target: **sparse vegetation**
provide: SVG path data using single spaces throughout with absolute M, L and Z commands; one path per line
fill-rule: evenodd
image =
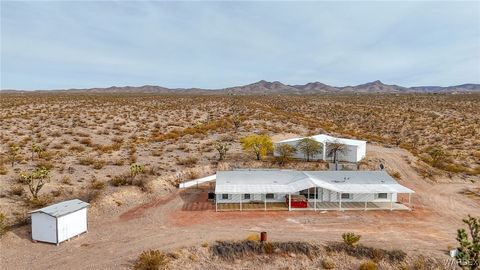
M 0 238 L 7 233 L 8 230 L 7 219 L 6 215 L 4 213 L 0 212 Z
M 347 233 L 342 234 L 342 236 L 344 243 L 348 245 L 353 246 L 357 245 L 361 237 L 360 235 L 356 235 L 355 233 L 349 232 Z
M 140 254 L 135 263 L 133 267 L 133 269 L 138 270 L 154 270 L 165 269 L 167 265 L 168 261 L 167 257 L 163 252 L 159 250 L 155 250 L 151 249 L 151 250 L 144 251 Z
M 474 270 L 480 268 L 480 219 L 470 216 L 462 221 L 468 226 L 468 231 L 462 228 L 457 231 L 457 239 L 459 246 L 457 249 L 458 251 L 456 258 L 458 260 L 458 264 L 462 269 L 469 270 Z

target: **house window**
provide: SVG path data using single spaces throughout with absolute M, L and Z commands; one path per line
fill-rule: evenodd
M 266 199 L 274 199 L 274 194 L 272 193 L 267 193 L 266 195 Z
M 388 198 L 388 194 L 386 193 L 378 193 L 377 196 L 378 199 L 387 199 Z
M 224 200 L 228 200 L 229 199 L 229 195 L 227 194 L 222 194 L 222 199 Z
M 251 195 L 249 194 L 244 194 L 244 199 L 248 200 L 251 199 Z
M 349 193 L 342 193 L 341 195 L 341 199 L 350 199 L 351 198 L 351 194 Z

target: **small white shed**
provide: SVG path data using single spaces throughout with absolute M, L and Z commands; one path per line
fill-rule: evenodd
M 58 244 L 62 242 L 87 231 L 87 209 L 90 204 L 77 199 L 62 202 L 30 212 L 31 214 L 32 236 L 32 240 Z

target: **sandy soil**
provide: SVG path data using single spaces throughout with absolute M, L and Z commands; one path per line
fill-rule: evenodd
M 369 158 L 381 158 L 388 169 L 399 171 L 402 178 L 401 183 L 413 189 L 417 192 L 413 197 L 414 211 L 356 211 L 316 213 L 312 212 L 215 212 L 210 204 L 206 202 L 206 189 L 192 189 L 167 193 L 147 203 L 136 206 L 114 214 L 105 213 L 100 210 L 91 209 L 89 219 L 89 232 L 58 246 L 40 243 L 32 243 L 30 239 L 30 228 L 26 226 L 15 229 L 1 240 L 0 269 L 127 269 L 141 251 L 151 248 L 169 250 L 225 239 L 243 239 L 252 232 L 267 231 L 270 240 L 301 240 L 322 243 L 333 240 L 339 240 L 342 232 L 351 231 L 362 234 L 362 243 L 389 249 L 393 248 L 402 249 L 410 253 L 427 251 L 431 255 L 437 257 L 446 257 L 447 246 L 455 244 L 455 230 L 461 226 L 461 219 L 468 214 L 479 214 L 480 202 L 458 193 L 465 187 L 474 187 L 469 183 L 431 183 L 422 179 L 408 163 L 414 157 L 406 151 L 396 148 L 386 148 L 376 145 L 368 145 Z

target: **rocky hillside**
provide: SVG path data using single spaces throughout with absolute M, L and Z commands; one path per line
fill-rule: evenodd
M 59 92 L 65 91 L 72 92 L 101 93 L 146 93 L 169 94 L 216 94 L 239 95 L 264 95 L 271 94 L 308 95 L 324 93 L 467 93 L 480 92 L 480 84 L 465 84 L 445 87 L 437 86 L 428 86 L 408 87 L 386 84 L 379 80 L 354 86 L 337 87 L 328 85 L 320 82 L 312 82 L 302 85 L 287 85 L 278 81 L 270 82 L 263 80 L 251 84 L 220 89 L 182 88 L 168 88 L 159 86 L 147 85 L 138 87 L 130 86 L 119 87 L 115 86 L 104 88 L 72 89 L 52 90 Z M 2 93 L 13 92 L 23 92 L 14 90 L 2 90 Z

